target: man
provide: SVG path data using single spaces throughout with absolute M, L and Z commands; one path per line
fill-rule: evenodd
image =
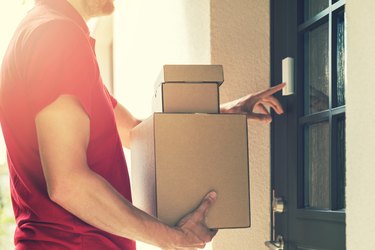
M 15 236 L 16 250 L 51 249 L 135 249 L 135 239 L 167 249 L 203 248 L 207 242 L 211 241 L 217 231 L 207 228 L 204 221 L 207 211 L 216 198 L 216 192 L 209 192 L 196 210 L 186 216 L 174 227 L 167 226 L 132 205 L 128 173 L 121 145 L 129 146 L 129 131 L 141 121 L 136 119 L 110 95 L 102 83 L 94 51 L 94 40 L 90 38 L 88 29 L 85 23 L 89 18 L 112 13 L 114 9 L 113 0 L 36 0 L 36 6 L 28 14 L 17 29 L 5 56 L 1 70 L 0 111 L 2 127 L 8 151 L 8 161 L 11 180 L 12 199 L 17 225 Z M 285 85 L 281 84 L 265 91 L 222 105 L 221 111 L 229 113 L 246 112 L 249 118 L 270 123 L 271 117 L 266 107 L 269 106 L 281 115 L 283 111 L 280 104 L 272 95 Z M 253 112 L 257 107 L 261 113 Z

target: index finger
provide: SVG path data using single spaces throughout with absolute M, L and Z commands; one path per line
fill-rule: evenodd
M 285 87 L 286 83 L 281 83 L 275 86 L 265 90 L 257 93 L 256 96 L 259 98 L 264 98 L 274 94 L 275 93 L 279 91 L 283 88 Z

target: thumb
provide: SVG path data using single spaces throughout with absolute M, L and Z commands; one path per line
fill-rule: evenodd
M 204 197 L 199 206 L 196 210 L 196 213 L 203 217 L 207 216 L 208 210 L 216 200 L 217 198 L 217 194 L 215 191 L 211 191 Z

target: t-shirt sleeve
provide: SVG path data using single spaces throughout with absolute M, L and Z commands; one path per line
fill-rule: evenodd
M 76 97 L 87 114 L 90 118 L 92 101 L 91 92 L 93 87 L 98 81 L 98 74 L 97 65 L 94 52 L 90 44 L 89 37 L 77 26 L 71 21 L 52 21 L 39 27 L 30 37 L 26 44 L 25 49 L 33 52 L 24 54 L 30 55 L 25 60 L 25 65 L 27 88 L 29 94 L 30 106 L 34 116 L 45 107 L 54 101 L 61 95 L 72 95 Z
M 110 92 L 108 90 L 106 86 L 104 86 L 105 92 L 111 103 L 113 108 L 114 108 L 116 107 L 118 102 L 117 102 L 116 98 L 114 98 Z

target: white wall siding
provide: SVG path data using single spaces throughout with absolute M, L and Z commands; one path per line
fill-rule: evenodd
M 346 191 L 347 211 L 347 250 L 375 249 L 375 242 L 372 238 L 375 232 L 375 218 L 374 213 L 375 201 L 375 197 L 373 185 L 375 181 L 375 131 L 374 127 L 375 119 L 375 100 L 374 96 L 375 90 L 374 62 L 375 54 L 375 36 L 374 29 L 375 17 L 374 13 L 375 7 L 375 1 L 371 0 L 346 0 L 347 34 L 347 71 L 346 104 L 347 142 L 346 141 L 347 159 L 347 187 Z

